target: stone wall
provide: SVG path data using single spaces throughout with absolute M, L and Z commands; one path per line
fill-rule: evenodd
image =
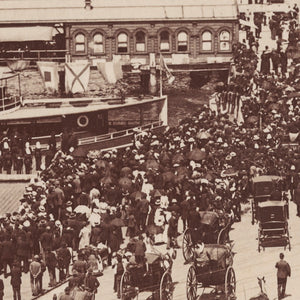
M 78 96 L 95 97 L 120 97 L 122 94 L 126 96 L 131 95 L 135 95 L 135 96 L 146 93 L 141 86 L 141 75 L 138 73 L 124 73 L 124 78 L 116 83 L 118 84 L 108 84 L 104 79 L 98 70 L 91 69 L 90 78 L 88 86 L 88 91 L 83 95 Z M 21 84 L 21 93 L 24 99 L 34 99 L 59 97 L 58 93 L 54 95 L 46 92 L 44 88 L 42 79 L 40 74 L 36 68 L 31 68 L 21 72 L 20 78 Z M 163 73 L 163 93 L 171 95 L 174 94 L 183 94 L 189 91 L 191 87 L 191 75 L 189 71 L 184 71 L 180 72 L 173 72 L 175 79 L 171 85 Z M 199 89 L 210 80 L 214 78 L 214 77 L 208 74 L 201 73 L 197 75 L 197 81 L 193 83 L 192 88 L 195 89 Z M 11 94 L 17 94 L 19 89 L 18 77 L 13 78 L 8 80 L 8 92 Z M 157 96 L 159 93 L 159 73 L 157 71 Z M 8 76 L 12 74 L 5 70 L 3 76 Z

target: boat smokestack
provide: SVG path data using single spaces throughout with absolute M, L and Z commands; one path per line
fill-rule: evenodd
M 92 4 L 92 0 L 85 0 L 85 7 L 83 7 L 87 10 L 92 10 L 93 8 Z

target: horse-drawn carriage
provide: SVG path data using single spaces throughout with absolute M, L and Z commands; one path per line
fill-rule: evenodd
M 148 266 L 147 269 L 145 264 L 128 264 L 125 271 L 122 276 L 120 285 L 121 295 L 121 300 L 127 300 L 135 298 L 138 294 L 146 292 L 151 292 L 151 299 L 156 300 L 171 300 L 173 297 L 173 284 L 171 275 L 172 263 L 172 258 L 168 254 L 164 255 L 157 253 L 146 253 L 146 262 Z
M 290 237 L 289 233 L 287 217 L 287 208 L 286 204 L 282 201 L 266 201 L 258 204 L 258 209 L 257 213 L 259 221 L 258 238 L 258 251 L 260 252 L 261 248 L 265 249 L 265 247 L 272 247 L 283 246 L 285 249 L 287 246 L 290 251 L 291 249 Z
M 191 256 L 197 243 L 214 244 L 225 244 L 229 239 L 229 233 L 231 226 L 231 219 L 225 214 L 221 215 L 221 217 L 218 213 L 211 211 L 199 211 L 200 219 L 200 225 L 196 228 L 187 228 L 184 232 L 183 237 L 182 248 L 184 260 L 188 262 L 192 258 Z
M 251 198 L 252 220 L 253 225 L 255 221 L 259 221 L 257 212 L 259 203 L 266 201 L 272 200 L 277 201 L 283 201 L 287 208 L 287 217 L 288 215 L 288 203 L 287 198 L 284 197 L 283 188 L 283 178 L 279 176 L 269 175 L 264 175 L 262 176 L 254 177 L 252 180 L 252 184 L 251 188 L 253 197 Z M 280 196 L 275 199 L 273 195 L 276 190 Z
M 236 279 L 234 270 L 232 266 L 233 262 L 233 254 L 230 247 L 226 245 L 212 244 L 207 244 L 193 251 L 192 258 L 192 264 L 188 271 L 186 285 L 187 300 L 194 300 L 198 299 L 198 289 L 201 289 L 201 293 L 203 294 L 205 288 L 212 288 L 214 292 L 218 294 L 218 299 L 222 298 L 227 300 L 231 299 L 235 299 Z

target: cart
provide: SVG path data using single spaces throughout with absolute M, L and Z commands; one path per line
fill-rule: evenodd
M 193 258 L 191 254 L 194 253 L 194 250 L 198 243 L 213 244 L 224 244 L 229 241 L 229 232 L 232 224 L 229 217 L 223 216 L 220 217 L 216 212 L 210 211 L 200 211 L 201 223 L 198 228 L 188 228 L 184 231 L 183 238 L 182 246 L 183 256 L 186 262 L 188 262 Z
M 284 247 L 285 250 L 287 246 L 290 251 L 291 249 L 290 237 L 289 233 L 287 217 L 287 208 L 286 204 L 282 201 L 267 201 L 259 204 L 258 205 L 259 224 L 258 235 L 258 251 L 265 250 L 266 247 Z
M 257 220 L 258 222 L 257 216 L 257 212 L 258 204 L 265 201 L 271 200 L 271 195 L 275 188 L 282 179 L 282 177 L 278 176 L 268 175 L 264 175 L 262 176 L 254 177 L 252 180 L 252 187 L 251 185 L 252 193 L 253 197 L 251 199 L 252 221 L 252 226 Z
M 146 270 L 145 265 L 139 264 L 128 264 L 122 276 L 120 285 L 121 295 L 121 300 L 129 300 L 134 298 L 141 293 L 148 292 L 152 293 L 152 300 L 172 300 L 173 296 L 173 283 L 171 275 L 172 263 L 172 258 L 168 254 L 164 255 L 156 253 L 146 253 L 146 259 L 148 266 L 148 270 Z
M 230 247 L 226 245 L 212 244 L 206 244 L 203 249 L 198 251 L 196 250 L 193 256 L 193 260 L 187 274 L 186 289 L 187 300 L 195 300 L 204 293 L 205 289 L 212 289 L 211 293 L 218 293 L 214 297 L 214 299 L 235 299 L 236 279 L 234 270 L 232 266 L 233 262 L 233 254 Z

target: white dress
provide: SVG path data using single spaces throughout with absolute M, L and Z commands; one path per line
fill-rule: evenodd
M 79 234 L 80 241 L 79 242 L 79 249 L 85 248 L 86 245 L 87 247 L 90 243 L 91 229 L 91 227 L 90 226 L 86 226 L 82 228 Z

